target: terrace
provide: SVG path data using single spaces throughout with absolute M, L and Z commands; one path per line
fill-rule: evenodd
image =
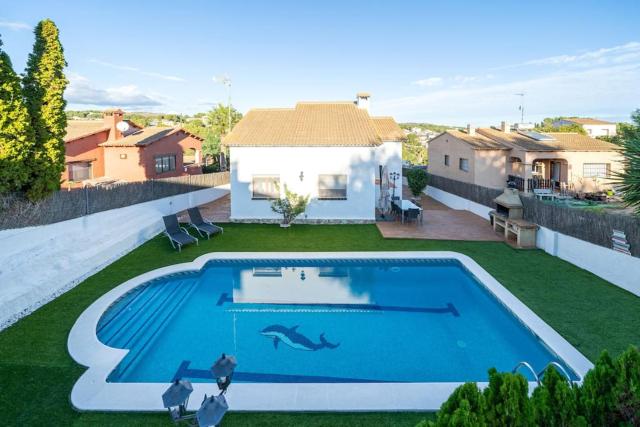
M 640 299 L 594 275 L 539 250 L 519 251 L 501 242 L 454 240 L 385 239 L 375 225 L 298 225 L 285 230 L 273 225 L 225 224 L 225 234 L 184 249 L 180 254 L 173 251 L 163 236 L 157 236 L 86 280 L 76 287 L 0 333 L 0 375 L 3 379 L 0 403 L 5 410 L 5 419 L 14 420 L 18 425 L 54 423 L 65 425 L 171 425 L 166 414 L 75 412 L 67 400 L 71 389 L 84 370 L 69 357 L 67 350 L 67 336 L 78 316 L 99 297 L 119 284 L 140 274 L 160 267 L 192 260 L 205 253 L 216 251 L 306 252 L 317 251 L 456 251 L 469 256 L 499 281 L 511 292 L 593 362 L 604 348 L 615 354 L 621 353 L 630 343 L 640 343 L 640 319 L 636 314 L 640 308 Z M 225 425 L 389 425 L 413 425 L 427 415 L 418 413 L 318 414 L 231 413 L 225 420 Z M 24 348 L 34 348 L 38 351 L 24 352 Z

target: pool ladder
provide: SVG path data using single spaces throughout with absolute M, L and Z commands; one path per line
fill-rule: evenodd
M 561 372 L 565 377 L 569 383 L 572 383 L 571 377 L 569 375 L 562 365 L 554 361 L 550 362 L 538 373 L 536 373 L 532 366 L 526 361 L 520 361 L 511 372 L 515 374 L 519 369 L 523 367 L 530 371 L 538 385 L 541 385 L 541 379 L 549 368 L 549 367 L 553 366 Z

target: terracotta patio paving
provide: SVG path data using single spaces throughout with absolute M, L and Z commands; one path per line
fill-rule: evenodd
M 224 223 L 229 222 L 230 214 L 230 195 L 226 193 L 226 195 L 209 203 L 204 204 L 199 206 L 203 218 L 214 223 Z M 184 222 L 188 222 L 188 216 L 186 211 L 183 211 L 178 214 L 179 221 Z
M 400 220 L 394 221 L 377 222 L 376 224 L 384 238 L 430 239 L 439 240 L 463 240 L 486 241 L 503 241 L 502 236 L 494 232 L 488 220 L 484 220 L 471 212 L 463 210 L 454 210 L 424 194 L 421 198 L 423 210 L 423 223 L 415 222 L 402 224 Z

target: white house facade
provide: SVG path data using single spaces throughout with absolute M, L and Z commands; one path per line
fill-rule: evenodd
M 368 94 L 361 94 L 356 102 L 298 103 L 294 109 L 257 109 L 249 111 L 223 142 L 229 148 L 231 184 L 231 222 L 278 222 L 282 217 L 271 210 L 271 201 L 284 195 L 285 188 L 301 195 L 308 195 L 310 200 L 305 213 L 298 218 L 297 222 L 320 223 L 363 223 L 375 221 L 375 210 L 382 196 L 394 196 L 393 177 L 397 187 L 394 191 L 401 197 L 402 167 L 402 143 L 405 135 L 391 117 L 370 117 L 368 111 Z M 381 179 L 387 185 L 381 186 Z
M 568 125 L 579 125 L 586 131 L 587 135 L 593 138 L 604 136 L 606 137 L 615 136 L 617 127 L 616 123 L 609 122 L 597 119 L 587 118 L 567 118 L 554 122 L 554 126 L 557 127 Z

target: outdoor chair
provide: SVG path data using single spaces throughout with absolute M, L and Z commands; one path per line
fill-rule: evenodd
M 402 215 L 402 209 L 396 203 L 392 202 L 391 205 L 391 211 L 395 218 L 397 219 L 398 217 Z
M 198 244 L 198 239 L 192 236 L 188 233 L 186 228 L 180 226 L 176 215 L 174 214 L 172 215 L 164 216 L 163 219 L 165 226 L 165 235 L 169 238 L 171 245 L 175 249 L 177 245 L 177 248 L 180 253 L 182 246 L 187 244 L 194 243 Z
M 190 220 L 190 226 L 196 229 L 201 236 L 207 235 L 208 240 L 212 234 L 213 235 L 220 233 L 223 233 L 223 228 L 206 221 L 202 218 L 201 213 L 197 207 L 195 208 L 189 208 L 188 213 Z
M 417 209 L 411 208 L 404 212 L 404 220 L 405 222 L 410 221 L 418 221 L 418 219 L 420 215 L 420 209 Z

